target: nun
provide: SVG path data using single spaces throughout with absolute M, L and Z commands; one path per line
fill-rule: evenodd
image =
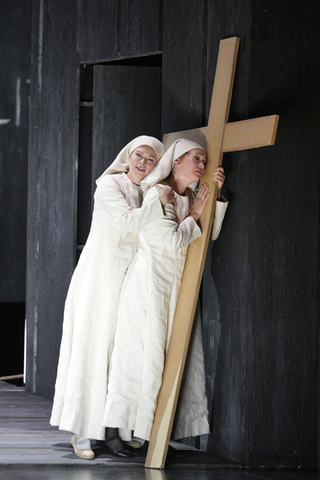
M 71 280 L 65 304 L 62 337 L 55 389 L 54 399 L 50 424 L 75 434 L 71 441 L 77 456 L 84 459 L 94 459 L 94 453 L 91 447 L 90 439 L 105 440 L 105 430 L 103 423 L 108 385 L 108 379 L 116 329 L 119 298 L 124 278 L 137 249 L 139 229 L 151 222 L 155 222 L 163 217 L 163 206 L 168 201 L 172 201 L 171 187 L 160 191 L 142 205 L 143 194 L 140 185 L 141 181 L 151 172 L 165 152 L 163 144 L 152 136 L 139 136 L 125 146 L 111 165 L 96 182 L 97 186 L 94 196 L 94 208 L 90 232 Z
M 134 259 L 130 266 L 123 285 L 118 312 L 117 329 L 109 378 L 107 400 L 103 424 L 132 431 L 135 436 L 146 440 L 150 437 L 157 400 L 161 384 L 166 352 L 169 342 L 188 246 L 194 240 L 202 234 L 198 221 L 205 207 L 209 195 L 207 184 L 200 186 L 197 195 L 189 186 L 199 181 L 205 170 L 206 164 L 206 152 L 198 143 L 180 138 L 169 148 L 156 169 L 140 183 L 145 192 L 143 205 L 151 204 L 158 195 L 158 188 L 172 187 L 175 200 L 164 205 L 164 216 L 141 227 L 139 235 L 139 246 Z M 201 330 L 201 323 L 197 321 L 190 348 L 188 361 L 172 438 L 177 439 L 209 433 L 207 401 L 205 387 L 205 377 Z M 219 191 L 213 228 L 212 239 L 216 239 L 219 235 L 228 203 L 221 195 L 221 188 L 225 179 L 223 168 L 219 167 L 215 170 L 213 180 L 218 183 Z

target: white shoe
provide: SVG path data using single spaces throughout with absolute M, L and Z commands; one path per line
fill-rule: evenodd
M 77 448 L 76 443 L 76 435 L 73 435 L 72 439 L 71 437 L 71 443 L 74 449 L 74 452 L 79 458 L 87 460 L 91 460 L 95 458 L 95 455 L 92 449 L 91 448 L 81 449 Z
M 140 449 L 142 447 L 142 443 L 136 440 L 132 440 L 130 441 L 125 441 L 126 444 L 130 447 L 134 449 Z

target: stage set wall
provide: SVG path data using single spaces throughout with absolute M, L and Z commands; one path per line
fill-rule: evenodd
M 31 1 L 13 0 L 9 2 L 0 0 L 0 65 L 0 90 L 1 94 L 0 107 L 0 289 L 0 316 L 2 323 L 0 357 L 0 377 L 23 374 L 24 344 L 26 261 L 27 189 L 29 92 L 30 94 L 30 55 L 31 51 L 30 34 L 31 26 L 30 21 Z
M 224 193 L 230 202 L 220 239 L 209 246 L 201 295 L 208 394 L 212 434 L 197 441 L 210 451 L 250 466 L 316 467 L 318 463 L 318 343 L 319 295 L 318 291 L 319 235 L 319 139 L 320 42 L 318 32 L 320 5 L 316 0 L 285 2 L 216 0 L 208 1 L 186 0 L 182 2 L 134 0 L 94 1 L 32 0 L 32 50 L 28 190 L 27 271 L 27 319 L 28 325 L 27 390 L 49 398 L 53 396 L 66 292 L 76 261 L 80 226 L 87 233 L 89 212 L 79 216 L 78 205 L 84 200 L 78 185 L 78 170 L 90 203 L 93 172 L 97 173 L 94 124 L 95 107 L 91 97 L 95 78 L 95 65 L 150 66 L 161 68 L 161 119 L 159 134 L 207 125 L 219 40 L 236 35 L 241 39 L 230 118 L 234 121 L 272 114 L 281 115 L 275 146 L 223 155 L 227 179 Z M 118 150 L 121 132 L 112 138 Z M 126 91 L 118 107 L 125 105 Z M 116 94 L 110 89 L 110 102 Z

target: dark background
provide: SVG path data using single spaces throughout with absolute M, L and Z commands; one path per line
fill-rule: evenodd
M 31 1 L 10 1 L 0 0 L 0 133 L 0 316 L 1 320 L 0 376 L 23 374 L 23 366 L 26 283 L 26 249 L 28 150 L 28 104 L 29 100 L 31 67 L 30 60 L 31 42 L 30 26 Z
M 27 344 L 27 390 L 51 398 L 53 394 L 61 333 L 64 300 L 77 257 L 85 241 L 90 223 L 92 192 L 95 179 L 127 141 L 141 133 L 161 136 L 166 132 L 206 126 L 220 38 L 240 36 L 240 47 L 230 117 L 231 121 L 279 113 L 280 122 L 275 146 L 224 155 L 224 165 L 227 176 L 226 194 L 230 202 L 220 239 L 209 247 L 202 291 L 203 326 L 212 434 L 197 441 L 202 447 L 228 458 L 253 466 L 316 467 L 319 463 L 318 402 L 319 380 L 318 340 L 319 306 L 319 206 L 320 5 L 318 1 L 206 0 L 171 1 L 167 0 L 67 0 L 1 0 L 0 71 L 0 119 L 11 121 L 0 125 L 0 307 L 2 323 L 0 375 L 21 373 L 23 366 L 23 337 L 25 306 L 28 327 Z

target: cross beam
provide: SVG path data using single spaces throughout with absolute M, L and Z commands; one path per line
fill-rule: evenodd
M 186 358 L 204 266 L 215 210 L 215 206 L 218 188 L 217 183 L 211 181 L 215 168 L 222 164 L 223 152 L 241 150 L 274 144 L 279 116 L 276 115 L 238 122 L 227 123 L 229 112 L 239 43 L 239 39 L 235 37 L 220 41 L 208 126 L 203 128 L 165 135 L 164 141 L 167 146 L 178 138 L 187 138 L 197 141 L 201 144 L 205 141 L 208 159 L 206 170 L 201 182 L 209 184 L 210 196 L 204 212 L 201 217 L 202 236 L 190 244 L 184 269 L 178 302 L 165 364 L 164 372 L 152 429 L 145 467 L 159 469 L 164 468 Z
M 228 152 L 246 150 L 274 144 L 278 122 L 278 115 L 271 115 L 237 122 L 227 123 L 225 126 L 222 148 L 222 152 Z M 202 127 L 200 128 L 166 134 L 165 133 L 163 141 L 167 149 L 175 140 L 181 138 L 187 138 L 195 141 L 206 147 L 206 138 L 208 130 L 208 127 Z

